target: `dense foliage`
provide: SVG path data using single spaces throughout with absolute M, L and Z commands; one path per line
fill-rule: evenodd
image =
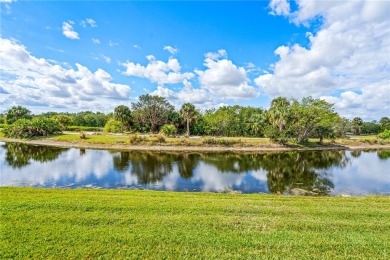
M 183 104 L 181 108 L 176 111 L 166 98 L 150 95 L 141 95 L 136 102 L 131 104 L 131 108 L 124 105 L 117 106 L 113 112 L 109 114 L 87 111 L 76 113 L 66 113 L 48 112 L 40 115 L 40 117 L 50 118 L 59 123 L 61 130 L 80 131 L 100 131 L 104 126 L 106 132 L 120 133 L 125 131 L 142 133 L 161 132 L 167 136 L 179 134 L 184 135 L 242 137 L 269 137 L 273 142 L 285 143 L 292 141 L 299 143 L 305 143 L 311 138 L 319 138 L 321 143 L 324 138 L 336 138 L 343 137 L 349 134 L 373 134 L 378 135 L 386 130 L 390 130 L 390 117 L 382 117 L 379 121 L 365 122 L 358 116 L 350 120 L 342 117 L 334 111 L 333 105 L 323 100 L 306 97 L 301 100 L 279 97 L 272 100 L 269 110 L 256 107 L 246 107 L 237 105 L 231 106 L 223 106 L 216 109 L 209 109 L 201 112 L 194 104 L 188 103 Z M 10 108 L 1 118 L 0 122 L 11 122 L 15 119 L 29 119 L 34 117 L 28 109 L 19 106 Z
M 24 107 L 20 106 L 14 106 L 6 112 L 5 116 L 5 120 L 7 124 L 12 124 L 15 122 L 20 119 L 31 119 L 32 117 L 31 115 L 31 111 Z
M 121 121 L 116 120 L 113 118 L 106 123 L 106 124 L 104 128 L 104 132 L 117 133 L 123 132 L 122 131 L 122 125 Z
M 164 124 L 167 123 L 170 112 L 174 110 L 174 108 L 165 98 L 151 95 L 147 94 L 148 95 L 142 95 L 138 98 L 138 102 L 132 104 L 134 120 L 140 125 L 147 125 L 153 133 L 159 130 L 157 129 Z
M 36 136 L 45 136 L 61 132 L 61 127 L 59 123 L 55 120 L 43 117 L 36 117 L 31 120 L 25 119 L 19 119 L 11 125 L 6 126 L 2 131 L 4 132 L 6 137 L 15 138 L 30 138 Z
M 388 129 L 378 135 L 379 138 L 384 139 L 390 139 L 390 130 Z
M 173 136 L 177 134 L 177 129 L 174 125 L 170 124 L 166 124 L 161 127 L 160 132 L 166 135 L 167 136 Z

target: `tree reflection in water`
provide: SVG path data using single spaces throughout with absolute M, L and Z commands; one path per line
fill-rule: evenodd
M 150 184 L 159 181 L 172 172 L 175 164 L 177 164 L 180 176 L 185 179 L 189 179 L 193 177 L 193 173 L 198 163 L 199 155 L 195 154 L 191 154 L 183 153 L 185 154 L 167 153 L 143 152 L 122 152 L 113 154 L 113 164 L 115 169 L 119 172 L 127 172 L 131 169 L 131 173 L 137 176 L 140 183 L 145 184 Z
M 301 188 L 306 190 L 313 191 L 323 195 L 329 194 L 334 185 L 325 170 L 329 169 L 331 167 L 345 167 L 349 160 L 345 155 L 345 151 L 307 151 L 303 152 L 290 152 L 269 154 L 264 156 L 262 166 L 268 173 L 267 176 L 269 190 L 274 193 L 285 193 L 294 188 Z
M 47 162 L 52 161 L 58 158 L 60 154 L 68 150 L 69 149 L 63 148 L 43 146 L 37 146 L 19 143 L 6 143 L 2 146 L 6 151 L 5 161 L 13 168 L 21 168 L 28 165 L 30 162 L 30 160 L 41 162 Z
M 113 163 L 116 170 L 120 172 L 124 172 L 128 171 L 137 176 L 138 180 L 141 184 L 149 184 L 161 181 L 164 177 L 173 172 L 174 167 L 176 164 L 180 176 L 185 179 L 192 179 L 194 171 L 200 161 L 213 166 L 222 174 L 227 173 L 247 174 L 253 171 L 263 170 L 267 171 L 268 187 L 272 193 L 286 193 L 295 188 L 300 188 L 311 191 L 314 191 L 322 195 L 329 194 L 334 187 L 329 175 L 326 170 L 332 167 L 345 167 L 349 160 L 345 155 L 345 151 L 301 151 L 299 152 L 293 152 L 254 154 L 214 153 L 197 154 L 187 153 L 182 154 L 174 153 L 132 152 L 122 152 L 113 154 Z
M 186 154 L 182 154 L 178 155 L 177 159 L 178 169 L 180 176 L 185 179 L 189 179 L 193 177 L 193 174 L 196 167 L 197 167 L 200 156 L 197 154 L 192 154 L 184 153 Z
M 386 160 L 390 158 L 390 151 L 380 150 L 378 150 L 377 153 L 378 157 L 382 160 Z

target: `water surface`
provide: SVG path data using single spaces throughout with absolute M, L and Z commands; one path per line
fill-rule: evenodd
M 14 143 L 0 143 L 0 186 L 58 187 L 65 188 L 129 188 L 180 191 L 207 191 L 218 192 L 230 190 L 235 190 L 244 193 L 278 193 L 287 194 L 294 188 L 299 188 L 311 191 L 324 195 L 336 195 L 341 194 L 360 195 L 375 194 L 390 195 L 390 150 L 364 151 L 299 151 L 245 154 L 229 153 L 174 153 L 123 151 L 115 151 L 48 147 Z

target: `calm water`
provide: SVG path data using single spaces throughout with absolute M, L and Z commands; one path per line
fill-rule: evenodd
M 212 191 L 217 192 L 229 189 L 238 190 L 244 193 L 287 193 L 295 187 L 317 192 L 324 195 L 348 194 L 353 195 L 378 194 L 390 195 L 390 150 L 366 151 L 317 151 L 244 154 L 222 153 L 169 153 L 147 152 L 120 152 L 101 150 L 77 149 L 69 149 L 0 142 L 0 186 L 9 186 L 57 187 L 70 188 L 130 188 L 179 191 Z

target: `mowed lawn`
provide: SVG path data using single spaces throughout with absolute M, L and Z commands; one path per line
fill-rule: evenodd
M 53 258 L 57 259 L 80 258 L 106 258 L 172 259 L 195 258 L 210 259 L 291 258 L 298 259 L 341 258 L 390 259 L 390 197 L 381 196 L 359 197 L 295 197 L 291 196 L 169 192 L 126 190 L 41 189 L 37 188 L 0 188 L 1 200 L 1 233 L 0 258 Z

